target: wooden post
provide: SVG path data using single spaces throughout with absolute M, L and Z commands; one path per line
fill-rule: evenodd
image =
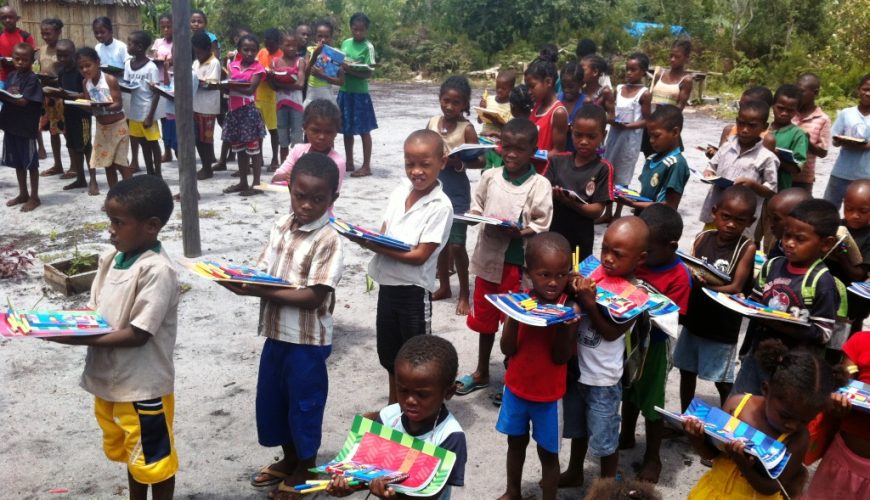
M 183 243 L 184 255 L 189 258 L 201 256 L 201 248 L 198 209 L 198 196 L 196 172 L 195 140 L 192 103 L 192 51 L 190 26 L 191 6 L 190 0 L 172 0 L 173 44 L 172 54 L 174 73 L 174 80 L 176 127 L 178 148 L 177 155 L 179 167 L 179 175 L 181 202 Z

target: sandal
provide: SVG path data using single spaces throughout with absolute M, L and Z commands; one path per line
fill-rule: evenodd
M 466 374 L 456 380 L 456 394 L 461 396 L 466 395 L 478 390 L 483 389 L 489 386 L 489 382 L 479 382 L 475 381 L 472 374 Z
M 227 194 L 238 193 L 242 192 L 250 188 L 247 187 L 240 184 L 236 184 L 231 186 L 224 189 L 223 193 Z
M 251 485 L 255 487 L 263 487 L 272 486 L 281 482 L 290 475 L 274 469 L 273 470 L 271 465 L 269 466 L 265 466 L 251 476 Z M 261 475 L 265 475 L 272 476 L 268 479 L 263 481 L 257 481 L 256 478 Z
M 502 385 L 502 389 L 500 391 L 496 392 L 490 394 L 490 399 L 493 405 L 497 407 L 499 407 L 502 405 L 502 401 L 504 388 Z

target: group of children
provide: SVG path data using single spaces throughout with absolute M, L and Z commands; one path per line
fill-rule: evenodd
M 634 447 L 637 417 L 645 418 L 646 449 L 638 479 L 655 484 L 661 474 L 660 446 L 667 432 L 655 406 L 664 407 L 672 339 L 645 316 L 618 322 L 596 303 L 596 281 L 577 274 L 572 253 L 582 260 L 594 251 L 594 223 L 609 222 L 599 247 L 602 273 L 663 294 L 678 306 L 682 328 L 673 351 L 673 364 L 679 368 L 682 409 L 693 399 L 697 377 L 714 382 L 724 410 L 783 442 L 793 456 L 777 483 L 761 473 L 738 442 L 722 452 L 710 447 L 697 420 L 683 425 L 695 449 L 713 465 L 689 495 L 693 498 L 742 498 L 799 494 L 808 477 L 801 463 L 809 442 L 808 424 L 823 410 L 846 417 L 819 470 L 835 470 L 843 496 L 859 495 L 869 482 L 866 418 L 832 395 L 849 373 L 865 380 L 870 372 L 870 345 L 859 328 L 868 311 L 842 294 L 842 283 L 867 279 L 870 263 L 870 183 L 853 170 L 866 165 L 868 152 L 843 141 L 842 186 L 828 184 L 829 201 L 813 199 L 800 175 L 810 158 L 827 155 L 826 118 L 814 104 L 819 78 L 808 74 L 774 92 L 756 87 L 744 93 L 734 128 L 728 126 L 705 174 L 734 181 L 730 188 L 711 187 L 700 215 L 706 225 L 689 252 L 729 275 L 730 283 L 718 286 L 687 266 L 676 252 L 684 229 L 678 207 L 690 174 L 681 139 L 683 114 L 693 84 L 685 68 L 692 46 L 681 40 L 672 47 L 670 69 L 655 74 L 649 92 L 643 83 L 650 61 L 640 53 L 626 61 L 626 84 L 609 88 L 606 63 L 588 43 L 578 44 L 578 60 L 558 70 L 553 51 L 546 51 L 525 70 L 521 86 L 512 70 L 497 75 L 495 96 L 482 99 L 484 134 L 498 142 L 497 154 L 448 155 L 458 145 L 479 143 L 471 121 L 471 85 L 465 77 L 451 76 L 439 88 L 440 113 L 404 141 L 405 177 L 389 196 L 379 231 L 412 247 L 407 253 L 353 237 L 352 242 L 374 253 L 367 272 L 379 284 L 375 327 L 378 358 L 388 375 L 388 406 L 368 417 L 454 452 L 458 458 L 440 499 L 464 484 L 467 444 L 460 424 L 444 402 L 490 386 L 490 361 L 497 334 L 506 366 L 504 386 L 491 397 L 500 408 L 495 427 L 508 438 L 504 499 L 522 499 L 522 474 L 529 437 L 534 438 L 542 467 L 542 497 L 553 500 L 559 488 L 583 485 L 586 454 L 599 458 L 602 478 L 616 477 L 620 450 Z M 304 287 L 291 289 L 247 284 L 223 284 L 231 293 L 261 298 L 259 334 L 265 337 L 257 383 L 256 420 L 259 444 L 283 447 L 284 458 L 252 474 L 253 486 L 274 488 L 272 498 L 296 498 L 293 485 L 305 482 L 317 460 L 329 382 L 326 361 L 332 350 L 333 312 L 343 269 L 344 242 L 328 223 L 345 171 L 352 170 L 353 135 L 362 134 L 365 159 L 359 173 L 370 173 L 372 110 L 364 72 L 344 67 L 338 107 L 326 96 L 331 80 L 319 77 L 311 62 L 333 34 L 330 24 L 316 26 L 317 46 L 307 50 L 306 31 L 266 32 L 264 50 L 252 34 L 241 34 L 229 68 L 228 111 L 222 118 L 216 39 L 207 32 L 204 14 L 196 13 L 194 72 L 203 83 L 193 99 L 203 179 L 219 168 L 210 141 L 215 120 L 224 119 L 224 141 L 238 154 L 241 178 L 226 191 L 253 194 L 246 173 L 260 183 L 262 141 L 270 130 L 266 118 L 274 105 L 278 145 L 288 151 L 273 180 L 289 182 L 290 212 L 276 220 L 257 264 L 268 273 Z M 62 110 L 78 188 L 85 183 L 83 163 L 90 152 L 91 192 L 96 195 L 95 168 L 105 168 L 111 184 L 105 204 L 114 250 L 102 256 L 90 303 L 118 329 L 108 335 L 57 340 L 90 346 L 81 385 L 92 394 L 108 457 L 128 465 L 131 498 L 171 498 L 178 466 L 173 433 L 173 351 L 177 326 L 178 290 L 176 274 L 157 237 L 173 211 L 172 195 L 159 177 L 161 155 L 155 134 L 158 101 L 149 84 L 160 82 L 159 68 L 146 55 L 150 47 L 167 68 L 166 37 L 154 48 L 146 32 L 132 33 L 124 50 L 124 79 L 140 82 L 125 113 L 118 79 L 103 70 L 123 45 L 111 37 L 111 24 L 97 19 L 99 47 L 76 49 L 67 39 L 55 42 L 58 78 L 65 96 L 112 95 L 111 104 L 91 107 L 98 124 L 90 142 L 90 116 L 72 105 Z M 32 67 L 34 50 L 27 42 L 15 45 L 6 85 L 23 97 L 7 100 L 0 114 L 5 163 L 18 167 L 21 194 L 9 203 L 38 206 L 35 137 L 45 96 Z M 457 350 L 431 332 L 432 301 L 449 297 L 451 266 L 461 282 L 456 310 L 479 337 L 475 371 L 460 376 Z M 536 328 L 502 316 L 484 295 L 526 290 L 541 302 L 567 305 L 580 314 L 578 321 Z M 750 320 L 739 371 L 735 374 L 741 317 L 708 298 L 702 287 L 726 293 L 747 293 L 767 306 L 807 321 L 807 326 Z M 838 115 L 834 133 L 867 138 L 866 118 L 870 113 L 870 78 L 860 82 L 860 105 Z M 352 38 L 341 45 L 349 58 L 374 64 L 374 51 L 366 40 L 367 16 L 351 17 Z M 632 179 L 637 157 L 644 148 L 651 150 L 639 176 L 643 203 L 615 198 L 614 184 Z M 452 217 L 464 211 L 517 223 L 481 226 L 471 258 L 466 253 L 467 224 Z M 845 200 L 845 225 L 862 252 L 857 265 L 837 245 L 838 197 Z M 150 176 L 132 177 L 126 155 L 130 137 L 142 147 Z M 640 369 L 626 367 L 626 337 L 649 338 Z M 337 497 L 352 493 L 355 488 L 336 475 L 325 491 Z M 386 481 L 373 481 L 369 491 L 382 499 L 397 495 Z M 808 492 L 821 498 L 833 489 L 818 473 Z M 570 461 L 561 472 L 558 455 L 562 438 L 570 439 Z M 301 99 L 300 80 L 282 78 L 293 73 L 309 76 L 308 98 Z M 757 247 L 767 248 L 767 263 L 752 277 Z M 628 205 L 636 215 L 621 217 L 607 213 L 611 204 Z M 333 148 L 338 132 L 344 133 L 348 163 Z M 824 359 L 825 347 L 846 353 L 834 366 Z M 467 168 L 485 169 L 472 192 Z M 308 141 L 289 147 L 300 126 Z M 790 162 L 774 154 L 776 148 L 791 150 Z M 0 10 L 5 27 L 9 7 Z

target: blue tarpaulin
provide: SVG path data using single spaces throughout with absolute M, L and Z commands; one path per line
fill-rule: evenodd
M 639 39 L 648 29 L 660 29 L 665 27 L 665 25 L 658 23 L 639 22 L 635 21 L 630 24 L 625 30 L 632 36 Z M 683 26 L 671 25 L 670 27 L 672 35 L 676 36 L 688 34 Z

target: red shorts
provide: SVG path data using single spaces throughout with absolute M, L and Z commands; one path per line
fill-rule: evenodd
M 505 263 L 503 269 L 502 278 L 500 283 L 489 282 L 479 277 L 475 278 L 472 306 L 471 311 L 467 318 L 467 326 L 472 330 L 484 335 L 493 335 L 498 331 L 499 325 L 503 318 L 503 314 L 485 299 L 485 294 L 498 294 L 519 291 L 521 286 L 522 267 L 517 265 Z

